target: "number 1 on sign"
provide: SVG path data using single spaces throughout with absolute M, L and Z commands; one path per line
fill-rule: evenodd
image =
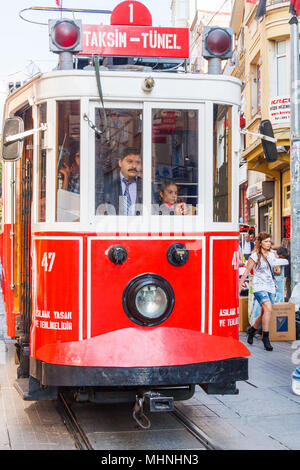
M 133 6 L 134 6 L 132 2 L 130 5 L 129 3 L 130 15 L 130 23 L 133 23 Z

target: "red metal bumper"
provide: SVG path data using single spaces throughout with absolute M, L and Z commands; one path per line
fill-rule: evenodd
M 191 330 L 167 327 L 147 328 L 128 328 L 115 331 L 77 342 L 69 342 L 44 345 L 37 350 L 35 359 L 52 364 L 87 367 L 141 367 L 174 366 L 216 361 L 234 358 L 250 356 L 250 352 L 242 343 L 230 337 L 213 336 Z

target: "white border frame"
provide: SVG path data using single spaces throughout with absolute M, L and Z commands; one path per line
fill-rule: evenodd
M 208 318 L 209 316 L 208 330 L 208 334 L 212 336 L 213 309 L 213 281 L 214 277 L 213 266 L 213 242 L 216 240 L 239 240 L 239 236 L 212 236 L 210 237 L 209 248 L 209 302 L 209 311 Z
M 207 175 L 207 189 L 206 193 L 208 200 L 208 206 L 211 210 L 206 215 L 205 231 L 222 232 L 239 231 L 238 219 L 239 181 L 239 167 L 240 141 L 240 136 L 239 109 L 237 106 L 229 103 L 222 103 L 217 99 L 212 102 L 206 102 L 206 116 L 207 120 L 206 124 L 207 128 L 207 136 L 211 135 L 211 139 L 208 139 L 206 144 L 207 154 L 212 156 L 212 158 L 208 160 L 209 169 Z M 232 106 L 232 138 L 231 161 L 231 222 L 214 222 L 213 217 L 213 105 Z
M 38 236 L 32 235 L 32 252 L 35 240 L 77 240 L 79 243 L 79 258 L 78 262 L 79 264 L 78 269 L 79 269 L 78 292 L 78 312 L 79 316 L 78 321 L 78 339 L 79 341 L 83 340 L 83 238 L 79 236 Z M 33 257 L 37 257 L 36 256 L 35 250 L 32 254 Z
M 150 178 L 144 178 L 143 183 L 144 205 L 146 210 L 151 207 L 151 196 L 152 188 L 151 184 L 152 164 L 152 132 L 147 132 L 152 130 L 152 109 L 168 109 L 191 110 L 198 111 L 198 178 L 199 182 L 198 191 L 198 203 L 200 209 L 198 215 L 180 217 L 171 217 L 172 227 L 170 231 L 170 217 L 159 216 L 155 216 L 145 213 L 141 216 L 136 217 L 120 216 L 95 216 L 94 211 L 95 189 L 95 167 L 94 162 L 91 166 L 89 174 L 89 187 L 93 188 L 89 195 L 89 224 L 94 226 L 97 231 L 107 233 L 146 233 L 167 233 L 171 232 L 182 233 L 192 233 L 204 231 L 205 212 L 204 214 L 205 197 L 206 165 L 205 152 L 204 103 L 178 102 L 165 102 L 163 103 L 154 101 L 141 103 L 131 102 L 109 102 L 105 103 L 106 108 L 142 109 L 143 113 L 143 169 L 146 175 L 150 175 Z M 90 129 L 89 146 L 89 155 L 95 155 L 95 139 L 94 132 Z M 94 116 L 96 107 L 99 107 L 99 103 L 91 102 L 90 109 L 90 115 Z
M 117 227 L 129 224 L 123 224 L 130 219 L 138 219 L 143 217 L 113 216 L 96 216 L 95 213 L 96 208 L 95 207 L 95 132 L 88 126 L 89 157 L 91 162 L 89 166 L 88 181 L 88 187 L 93 189 L 89 193 L 88 208 L 89 206 L 88 215 L 88 223 L 93 225 L 95 228 L 99 226 L 101 227 L 101 232 L 113 232 L 118 231 Z M 121 102 L 111 101 L 105 101 L 105 109 L 122 109 L 141 110 L 143 117 L 143 125 L 142 144 L 143 160 L 145 153 L 145 114 L 142 102 L 128 101 Z M 94 123 L 95 118 L 95 112 L 96 108 L 102 108 L 101 103 L 94 101 L 90 101 L 89 106 L 89 110 L 87 114 Z M 103 228 L 107 226 L 107 229 Z
M 113 246 L 114 241 L 120 243 L 124 240 L 146 240 L 150 242 L 150 240 L 169 240 L 174 242 L 178 240 L 184 240 L 192 238 L 196 240 L 202 240 L 202 268 L 201 291 L 201 333 L 205 333 L 205 322 L 206 318 L 205 305 L 205 288 L 206 272 L 205 268 L 206 262 L 206 237 L 202 236 L 190 237 L 192 236 L 180 237 L 142 237 L 135 236 L 121 237 L 97 236 L 92 236 L 87 238 L 87 339 L 91 338 L 91 277 L 92 262 L 91 257 L 91 245 L 92 241 L 99 240 L 107 240 L 111 241 Z M 107 257 L 109 253 L 105 253 Z

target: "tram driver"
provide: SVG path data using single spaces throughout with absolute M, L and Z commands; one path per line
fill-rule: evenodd
M 105 174 L 103 178 L 103 189 L 99 204 L 96 211 L 96 215 L 116 214 L 121 215 L 140 215 L 141 211 L 140 209 L 143 201 L 142 196 L 142 161 L 140 156 L 140 152 L 135 148 L 131 147 L 125 149 L 121 157 L 118 162 L 118 167 L 115 171 Z M 137 210 L 137 206 L 139 206 L 139 210 Z

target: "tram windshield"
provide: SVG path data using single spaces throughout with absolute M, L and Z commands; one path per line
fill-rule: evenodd
M 142 145 L 142 110 L 132 109 L 117 109 L 106 109 L 107 123 L 107 127 L 99 138 L 95 138 L 95 201 L 96 215 L 142 215 L 143 196 L 142 169 L 142 157 L 141 153 Z M 104 120 L 103 110 L 96 107 L 95 116 L 95 124 L 100 130 L 103 126 Z
M 198 190 L 198 110 L 166 109 L 152 109 L 152 214 L 159 215 L 193 215 L 197 213 Z
M 157 216 L 195 216 L 198 212 L 199 188 L 199 109 L 164 108 L 154 107 L 151 110 L 151 124 L 149 128 L 151 135 L 151 148 L 146 148 L 147 158 L 151 157 L 151 165 L 148 160 L 143 162 L 142 150 L 143 146 L 143 109 L 106 108 L 107 127 L 103 129 L 104 121 L 104 110 L 98 106 L 95 110 L 95 126 L 104 132 L 95 138 L 95 215 L 139 215 L 148 213 Z M 232 106 L 213 104 L 213 222 L 230 222 L 232 218 L 231 190 L 232 180 Z M 143 194 L 143 186 L 150 189 L 151 195 Z M 146 203 L 147 207 L 142 206 Z
M 164 109 L 152 109 L 152 144 L 151 211 L 152 215 L 193 215 L 197 213 L 198 190 L 198 110 Z M 100 138 L 95 137 L 95 205 L 96 215 L 141 215 L 143 211 L 143 175 L 142 146 L 143 117 L 142 110 L 136 109 L 112 109 L 106 108 L 107 126 Z M 100 130 L 104 122 L 104 111 L 100 108 L 95 109 L 95 124 Z

